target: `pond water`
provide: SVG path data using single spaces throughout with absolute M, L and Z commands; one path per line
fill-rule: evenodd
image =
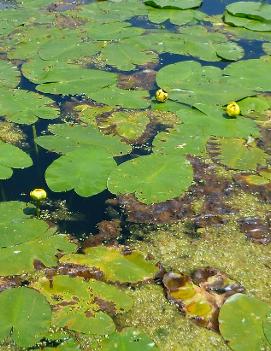
M 271 351 L 270 297 L 271 187 L 270 155 L 271 117 L 271 1 L 201 0 L 178 0 L 62 1 L 40 0 L 1 1 L 0 6 L 0 195 L 0 312 L 0 349 L 87 350 L 238 351 Z M 47 195 L 41 200 L 29 195 L 33 189 L 44 189 Z M 31 309 L 31 301 L 38 307 Z

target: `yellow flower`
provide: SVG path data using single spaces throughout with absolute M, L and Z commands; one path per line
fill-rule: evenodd
M 233 117 L 235 117 L 239 115 L 240 113 L 240 109 L 239 105 L 235 102 L 231 102 L 227 105 L 226 110 L 226 112 L 228 116 Z
M 43 189 L 35 189 L 31 191 L 30 194 L 31 199 L 38 201 L 38 202 L 46 199 L 47 198 L 47 194 L 45 190 Z
M 160 89 L 156 91 L 155 96 L 156 100 L 160 102 L 165 102 L 168 98 L 168 93 L 162 89 Z

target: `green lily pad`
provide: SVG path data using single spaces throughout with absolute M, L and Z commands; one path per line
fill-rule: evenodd
M 47 238 L 49 233 L 50 233 L 48 224 L 44 221 L 33 217 L 26 213 L 32 213 L 32 216 L 35 212 L 35 208 L 26 204 L 27 203 L 16 201 L 10 201 L 8 202 L 1 202 L 0 205 L 0 247 L 5 247 L 12 246 L 36 239 Z
M 115 136 L 104 135 L 91 125 L 86 127 L 78 125 L 61 124 L 49 125 L 49 131 L 55 135 L 51 136 L 53 135 L 42 136 L 35 139 L 36 143 L 42 147 L 48 150 L 58 153 L 64 154 L 68 152 L 83 148 L 100 148 L 105 151 L 110 155 L 115 156 L 122 155 L 131 152 L 131 147 L 121 142 L 119 138 Z
M 23 169 L 32 166 L 33 163 L 31 157 L 22 150 L 15 146 L 7 143 L 5 143 L 0 140 L 0 180 L 4 180 L 9 178 L 11 177 L 13 173 L 12 169 Z
M 171 8 L 184 10 L 193 8 L 201 6 L 202 0 L 145 0 L 144 2 L 145 4 L 153 7 L 164 8 Z
M 116 74 L 109 72 L 99 70 L 83 68 L 77 65 L 74 65 L 63 62 L 53 61 L 44 61 L 40 59 L 36 59 L 25 63 L 22 67 L 22 72 L 24 76 L 36 84 L 40 84 L 35 88 L 39 91 L 46 93 L 68 95 L 84 95 L 91 97 L 92 93 L 100 89 L 113 85 L 116 81 Z
M 240 106 L 241 113 L 243 116 L 250 117 L 259 121 L 265 120 L 269 120 L 269 115 L 268 110 L 271 110 L 271 100 L 268 96 L 264 96 L 258 95 L 260 96 L 249 97 L 242 100 L 238 102 L 239 108 Z
M 159 350 L 155 344 L 147 335 L 140 331 L 132 328 L 125 328 L 120 332 L 116 332 L 112 334 L 106 339 L 101 343 L 101 351 L 111 351 L 115 350 L 122 351 L 157 351 Z
M 265 336 L 270 345 L 271 345 L 271 310 L 270 313 L 269 311 L 263 321 L 263 328 Z
M 263 32 L 270 32 L 271 30 L 271 23 L 264 21 L 255 20 L 250 18 L 234 16 L 230 14 L 230 13 L 226 11 L 224 15 L 224 22 L 230 25 L 232 25 L 238 27 L 242 27 L 252 31 Z
M 158 56 L 152 51 L 146 51 L 144 43 L 144 36 L 138 36 L 140 37 L 126 39 L 119 42 L 113 42 L 109 44 L 103 49 L 101 51 L 101 57 L 107 64 L 117 68 L 120 70 L 129 71 L 134 69 L 138 65 L 142 65 L 146 64 L 150 62 L 158 62 Z
M 10 336 L 17 345 L 23 347 L 28 347 L 34 345 L 48 332 L 51 321 L 51 308 L 45 297 L 36 291 L 32 289 L 24 287 L 18 287 L 20 288 L 8 289 L 0 294 L 0 307 L 1 311 L 0 324 L 0 340 L 2 341 Z
M 179 26 L 187 24 L 195 21 L 196 22 L 200 17 L 200 12 L 195 10 L 180 10 L 176 11 L 176 9 L 168 9 L 150 8 L 148 11 L 148 17 L 151 22 L 156 23 L 162 23 L 168 20 L 172 23 Z
M 19 84 L 20 80 L 20 73 L 17 68 L 18 67 L 14 65 L 10 62 L 0 60 L 0 82 L 1 86 L 4 86 L 10 88 L 14 88 Z
M 243 179 L 250 185 L 254 185 L 259 186 L 266 185 L 271 183 L 271 170 L 269 169 L 263 169 L 265 170 L 258 171 L 257 174 L 245 175 L 242 176 L 242 180 Z
M 0 114 L 5 117 L 8 121 L 14 122 L 20 124 L 32 124 L 36 122 L 38 118 L 47 119 L 54 119 L 59 117 L 59 109 L 52 106 L 54 101 L 49 98 L 36 93 L 26 91 L 18 89 L 11 90 L 0 88 Z
M 108 189 L 115 194 L 135 194 L 136 198 L 140 201 L 147 204 L 157 203 L 165 201 L 184 194 L 191 184 L 193 179 L 193 171 L 189 162 L 181 155 L 176 152 L 173 152 L 167 155 L 155 154 L 137 158 L 121 164 L 110 176 L 108 180 Z
M 81 349 L 79 344 L 73 340 L 71 339 L 64 341 L 59 345 L 55 347 L 47 347 L 43 348 L 43 351 L 80 351 Z
M 125 292 L 114 286 L 95 280 L 86 281 L 80 277 L 73 277 L 61 275 L 56 275 L 51 283 L 47 278 L 42 278 L 38 281 L 32 284 L 32 286 L 46 296 L 51 305 L 55 306 L 53 316 L 53 324 L 58 327 L 65 327 L 72 330 L 89 334 L 104 335 L 112 333 L 115 329 L 114 323 L 109 315 L 105 314 L 109 308 L 113 314 L 129 310 L 132 306 L 132 302 Z
M 236 2 L 228 5 L 227 4 L 226 9 L 231 15 L 239 17 L 244 17 L 254 19 L 261 21 L 270 21 L 271 19 L 271 5 L 266 3 L 249 1 L 239 1 L 241 2 Z
M 227 138 L 223 138 L 225 139 L 212 140 L 210 149 L 214 148 L 215 158 L 222 164 L 232 169 L 241 170 L 256 170 L 258 166 L 265 166 L 267 161 L 269 157 L 263 150 L 259 148 L 254 144 L 248 144 L 245 140 L 241 139 Z
M 271 307 L 267 304 L 255 298 L 241 294 L 235 294 L 226 300 L 219 313 L 219 329 L 224 339 L 228 342 L 231 349 L 235 351 L 244 351 L 249 350 L 254 351 L 269 350 L 268 343 L 263 331 L 263 321 L 267 314 L 270 313 Z
M 263 51 L 268 55 L 271 55 L 271 44 L 270 42 L 266 42 L 262 44 Z
M 158 269 L 152 261 L 146 261 L 141 253 L 135 251 L 127 255 L 122 254 L 120 249 L 100 246 L 85 249 L 85 254 L 65 255 L 59 260 L 63 263 L 70 263 L 84 265 L 90 267 L 94 267 L 102 271 L 106 280 L 124 283 L 128 282 L 133 283 L 153 278 Z
M 102 121 L 99 125 L 100 129 L 105 129 L 114 133 L 116 133 L 121 137 L 129 141 L 134 141 L 140 137 L 144 132 L 147 125 L 150 121 L 146 113 L 147 112 L 130 112 L 118 111 L 112 113 L 109 117 Z
M 72 151 L 67 153 L 56 160 L 47 168 L 45 175 L 47 184 L 52 191 L 59 192 L 74 190 L 79 195 L 85 197 L 92 196 L 101 192 L 106 189 L 108 176 L 117 166 L 111 155 L 101 148 L 95 147 L 88 147 Z

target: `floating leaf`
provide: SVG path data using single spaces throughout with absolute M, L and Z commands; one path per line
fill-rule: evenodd
M 20 288 L 8 289 L 0 294 L 0 307 L 1 311 L 0 324 L 0 341 L 10 336 L 18 346 L 27 347 L 34 345 L 48 332 L 51 320 L 51 308 L 45 297 L 36 291 L 32 289 L 24 287 L 18 287 Z
M 253 19 L 261 21 L 270 21 L 271 19 L 271 5 L 266 3 L 256 2 L 251 1 L 247 2 L 241 1 L 240 2 L 236 2 L 228 5 L 227 4 L 226 9 L 231 15 L 239 17 L 244 17 Z
M 134 141 L 140 137 L 144 132 L 147 125 L 150 121 L 148 117 L 146 112 L 130 112 L 118 111 L 113 113 L 99 124 L 100 129 L 105 129 L 112 132 L 117 134 L 121 137 L 130 141 Z
M 13 173 L 12 168 L 19 169 L 23 169 L 32 166 L 32 161 L 31 157 L 24 152 L 24 151 L 13 145 L 6 143 L 5 143 L 0 140 L 0 180 L 7 179 L 11 177 Z
M 184 10 L 193 8 L 198 7 L 201 5 L 202 0 L 145 0 L 144 2 L 145 4 L 153 7 L 164 8 L 171 8 Z
M 270 312 L 269 311 L 263 321 L 263 328 L 265 336 L 270 345 L 271 345 L 271 309 Z
M 78 149 L 67 153 L 56 160 L 47 168 L 45 175 L 46 181 L 49 187 L 53 191 L 60 192 L 74 190 L 79 195 L 85 197 L 92 196 L 101 192 L 106 189 L 109 175 L 117 166 L 112 156 L 104 150 L 104 149 L 92 146 Z
M 125 293 L 116 287 L 105 283 L 93 280 L 87 281 L 80 277 L 73 277 L 61 275 L 56 275 L 51 282 L 47 278 L 43 278 L 31 285 L 46 296 L 49 302 L 54 306 L 53 323 L 59 327 L 66 327 L 69 329 L 89 334 L 104 335 L 112 333 L 115 329 L 113 321 L 106 313 L 109 308 L 112 314 L 129 310 L 131 307 L 132 301 Z
M 263 51 L 268 55 L 271 55 L 271 44 L 270 42 L 266 42 L 262 44 Z
M 9 121 L 21 124 L 32 124 L 36 122 L 38 118 L 47 119 L 56 119 L 59 115 L 59 109 L 52 106 L 54 101 L 46 97 L 39 94 L 18 89 L 10 90 L 0 88 L 0 114 L 4 116 Z
M 264 151 L 253 144 L 248 144 L 245 140 L 241 139 L 226 138 L 224 139 L 214 140 L 212 138 L 210 148 L 215 153 L 215 157 L 219 162 L 228 167 L 232 169 L 243 170 L 256 170 L 259 165 L 264 166 L 266 165 L 266 162 L 269 157 Z
M 73 340 L 69 340 L 71 339 L 64 341 L 59 345 L 55 347 L 47 347 L 43 348 L 43 351 L 79 351 L 81 350 L 80 345 Z
M 250 185 L 262 186 L 264 185 L 271 184 L 271 170 L 269 169 L 265 169 L 257 172 L 259 174 L 244 175 L 240 175 L 240 178 L 245 180 L 246 183 Z
M 253 351 L 260 351 L 264 349 L 268 349 L 268 342 L 263 331 L 263 321 L 267 314 L 271 312 L 271 307 L 265 303 L 255 298 L 241 294 L 235 294 L 235 295 L 226 300 L 220 311 L 219 318 L 219 325 L 220 331 L 224 339 L 226 339 L 233 351 L 244 351 L 248 350 Z
M 265 21 L 261 21 L 249 18 L 234 16 L 230 14 L 230 13 L 226 11 L 224 15 L 224 22 L 230 25 L 241 27 L 254 31 L 261 32 L 267 32 L 271 31 L 271 24 Z
M 116 332 L 112 334 L 106 339 L 101 343 L 101 351 L 111 351 L 116 350 L 121 351 L 119 350 L 126 351 L 158 351 L 158 349 L 154 342 L 150 339 L 147 335 L 140 331 L 132 328 L 125 328 L 120 333 Z
M 121 142 L 119 138 L 114 136 L 102 135 L 97 129 L 92 126 L 85 127 L 80 125 L 59 124 L 49 125 L 49 131 L 55 135 L 53 136 L 42 136 L 35 139 L 37 144 L 46 149 L 55 152 L 64 154 L 68 152 L 83 148 L 100 148 L 105 151 L 110 155 L 115 156 L 122 155 L 130 152 L 131 148 L 127 145 Z
M 192 182 L 193 178 L 193 172 L 190 163 L 183 157 L 175 152 L 168 155 L 155 154 L 134 159 L 130 161 L 121 164 L 110 176 L 108 180 L 108 189 L 115 194 L 135 194 L 138 200 L 147 204 L 156 203 L 168 200 L 181 195 L 188 189 Z
M 108 44 L 105 48 L 101 50 L 101 57 L 107 64 L 117 68 L 121 70 L 127 71 L 135 69 L 135 66 L 139 65 L 143 65 L 152 62 L 158 62 L 158 56 L 152 51 L 146 51 L 144 43 L 144 38 L 142 35 L 141 37 L 131 38 L 117 42 Z
M 73 109 L 78 112 L 79 119 L 84 122 L 88 124 L 95 125 L 96 127 L 96 117 L 97 117 L 103 114 L 111 111 L 115 108 L 111 106 L 98 106 L 94 105 L 80 104 L 82 105 L 78 105 Z
M 241 112 L 241 114 L 247 117 L 250 117 L 261 121 L 262 120 L 268 120 L 269 116 L 269 114 L 268 110 L 271 110 L 271 100 L 268 96 L 264 96 L 258 95 L 260 96 L 249 97 L 242 100 L 238 102 Z
M 55 234 L 55 232 L 51 230 L 48 234 L 48 238 L 42 239 L 38 239 L 20 244 L 13 247 L 1 248 L 0 251 L 0 276 L 4 276 L 19 275 L 36 271 L 35 265 L 40 263 L 46 267 L 52 267 L 57 265 L 58 261 L 57 256 L 60 253 L 71 253 L 77 250 L 77 246 L 75 243 L 71 243 L 68 236 L 63 234 Z
M 20 73 L 17 68 L 18 67 L 14 65 L 10 62 L 0 60 L 0 82 L 1 86 L 4 86 L 10 88 L 14 88 L 19 84 L 20 80 Z
M 162 23 L 168 20 L 172 23 L 179 26 L 187 24 L 194 21 L 198 20 L 200 16 L 200 12 L 195 10 L 180 10 L 176 11 L 176 9 L 164 9 L 150 8 L 148 11 L 148 17 L 151 22 L 156 23 Z
M 95 267 L 103 272 L 105 279 L 111 281 L 117 281 L 123 283 L 129 282 L 134 283 L 144 280 L 153 278 L 154 275 L 157 269 L 152 261 L 146 261 L 141 253 L 135 251 L 127 255 L 123 255 L 120 249 L 106 247 L 100 246 L 85 249 L 85 254 L 69 255 L 64 255 L 60 260 L 61 262 L 85 265 L 89 267 Z
M 26 204 L 27 203 L 16 201 L 11 201 L 7 202 L 0 202 L 0 247 L 4 247 L 11 246 L 19 244 L 36 239 L 47 238 L 49 233 L 49 225 L 45 221 L 32 217 L 29 213 L 35 214 L 35 208 Z
M 116 74 L 109 72 L 99 70 L 83 68 L 79 66 L 57 61 L 52 62 L 37 59 L 25 63 L 22 67 L 22 72 L 26 78 L 39 85 L 35 88 L 39 91 L 46 93 L 68 95 L 84 95 L 91 97 L 92 93 L 100 89 L 113 85 L 116 81 Z

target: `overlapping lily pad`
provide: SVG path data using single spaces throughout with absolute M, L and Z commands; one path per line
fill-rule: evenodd
M 20 73 L 17 68 L 17 66 L 13 65 L 11 62 L 5 61 L 0 60 L 0 82 L 1 86 L 4 86 L 10 88 L 14 88 L 19 84 L 20 80 Z
M 107 180 L 110 174 L 117 166 L 111 154 L 106 152 L 103 148 L 94 147 L 92 146 L 78 149 L 67 153 L 56 160 L 47 168 L 45 175 L 46 181 L 50 189 L 56 192 L 61 192 L 73 190 L 79 195 L 85 197 L 92 196 L 101 192 L 107 188 Z
M 266 162 L 269 158 L 269 155 L 267 154 L 253 143 L 249 143 L 243 139 L 225 138 L 217 140 L 212 139 L 210 149 L 210 151 L 215 153 L 215 158 L 221 163 L 229 168 L 239 170 L 256 170 L 258 166 L 266 166 Z
M 237 2 L 227 5 L 224 20 L 225 22 L 236 26 L 244 27 L 251 30 L 258 31 L 271 31 L 271 22 L 270 24 L 271 16 L 271 5 L 266 3 L 249 1 L 247 2 L 241 1 Z
M 70 263 L 83 265 L 96 268 L 103 272 L 105 280 L 116 282 L 125 283 L 129 282 L 134 283 L 145 280 L 154 278 L 154 274 L 158 271 L 153 261 L 147 261 L 142 254 L 136 251 L 126 255 L 123 254 L 120 249 L 100 246 L 85 249 L 85 254 L 65 255 L 59 260 L 63 263 Z
M 133 351 L 158 351 L 158 349 L 154 342 L 145 334 L 141 331 L 130 328 L 125 328 L 120 332 L 116 332 L 112 334 L 100 344 L 102 344 L 101 351 L 110 351 L 114 350 Z
M 102 335 L 107 335 L 111 333 L 115 330 L 114 322 L 107 313 L 106 307 L 111 310 L 112 314 L 130 310 L 132 302 L 125 292 L 113 286 L 95 280 L 85 281 L 80 277 L 72 277 L 61 275 L 54 276 L 52 283 L 47 278 L 43 278 L 31 285 L 46 296 L 50 304 L 54 306 L 53 320 L 53 324 L 58 327 L 65 327 L 72 330 L 89 334 Z
M 33 92 L 29 92 L 24 90 L 18 89 L 9 90 L 4 88 L 0 88 L 0 115 L 4 116 L 8 121 L 14 122 L 20 124 L 32 124 L 36 122 L 38 118 L 47 119 L 56 119 L 59 115 L 59 109 L 53 105 L 54 101 L 49 98 Z
M 202 0 L 144 0 L 145 4 L 153 7 L 164 8 L 171 8 L 184 10 L 192 8 L 199 7 L 201 4 Z
M 0 140 L 0 180 L 2 180 L 7 179 L 11 177 L 13 173 L 13 168 L 16 169 L 23 169 L 32 166 L 32 161 L 31 157 L 22 150 L 19 148 L 13 145 L 6 143 L 5 143 Z
M 260 351 L 264 349 L 269 349 L 270 345 L 264 333 L 263 326 L 263 322 L 268 314 L 270 314 L 271 308 L 269 305 L 255 298 L 241 294 L 236 294 L 228 299 L 222 307 L 220 311 L 219 318 L 220 331 L 222 335 L 228 342 L 232 350 L 237 351 L 244 351 L 248 350 L 255 351 Z
M 51 308 L 45 297 L 33 289 L 22 287 L 19 288 L 8 289 L 0 294 L 0 307 L 1 311 L 0 324 L 0 342 L 9 337 L 20 347 L 27 347 L 35 345 L 48 331 L 51 323 Z

